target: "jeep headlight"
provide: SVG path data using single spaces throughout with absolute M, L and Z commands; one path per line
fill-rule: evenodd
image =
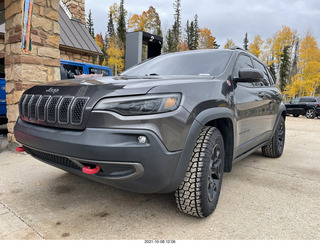
M 107 98 L 100 100 L 94 108 L 94 110 L 111 111 L 127 116 L 134 115 L 145 115 L 161 113 L 168 112 L 176 110 L 179 106 L 181 99 L 181 94 L 166 94 L 164 95 L 163 94 L 159 95 L 133 96 L 128 97 L 116 98 Z

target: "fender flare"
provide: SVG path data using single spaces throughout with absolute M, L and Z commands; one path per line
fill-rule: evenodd
M 194 120 L 190 128 L 185 145 L 184 146 L 175 174 L 170 184 L 169 188 L 165 192 L 175 191 L 179 186 L 183 179 L 189 165 L 190 160 L 192 156 L 193 150 L 199 135 L 204 126 L 211 121 L 219 119 L 228 119 L 233 120 L 233 114 L 231 110 L 225 107 L 220 107 L 216 108 L 211 108 L 203 111 L 198 114 Z

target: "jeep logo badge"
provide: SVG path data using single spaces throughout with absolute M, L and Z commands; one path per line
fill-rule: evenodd
M 58 89 L 53 89 L 52 87 L 48 89 L 44 92 L 51 93 L 53 93 L 54 94 L 58 92 L 60 90 Z

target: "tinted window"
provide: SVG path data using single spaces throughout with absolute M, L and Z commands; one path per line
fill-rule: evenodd
M 203 52 L 199 51 L 193 52 L 183 52 L 179 53 L 169 54 L 162 55 L 142 63 L 122 73 L 122 75 L 133 76 L 158 75 L 192 75 L 215 76 L 221 74 L 224 70 L 228 62 L 231 55 L 231 51 L 222 51 L 214 50 L 216 51 Z
M 298 104 L 300 99 L 301 98 L 296 98 L 292 100 L 289 102 L 293 104 Z
M 265 66 L 255 60 L 253 60 L 253 61 L 255 68 L 256 68 L 262 71 L 264 75 L 264 84 L 266 85 L 270 85 L 274 83 L 272 82 L 271 82 L 266 69 L 267 68 L 263 67 Z
M 243 68 L 253 68 L 253 65 L 251 60 L 250 57 L 244 55 L 240 55 L 237 60 L 235 65 L 234 72 L 234 77 L 238 78 L 239 76 L 239 71 Z
M 0 78 L 5 78 L 5 71 L 4 58 L 1 58 L 0 61 Z
M 103 74 L 103 76 L 109 76 L 109 74 L 108 70 L 106 70 L 95 68 L 89 68 L 89 74 Z
M 315 98 L 309 97 L 305 97 L 301 98 L 300 102 L 317 102 Z
M 83 73 L 83 68 L 80 66 L 64 64 L 63 63 L 60 67 L 61 79 L 70 79 L 74 78 L 75 75 L 82 75 Z
M 269 77 L 270 83 L 271 85 L 275 85 L 276 84 L 275 79 L 270 70 L 268 68 L 266 69 Z

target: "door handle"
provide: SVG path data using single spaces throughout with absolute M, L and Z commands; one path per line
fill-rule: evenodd
M 261 98 L 263 98 L 265 95 L 265 93 L 263 92 L 259 92 L 258 96 Z

